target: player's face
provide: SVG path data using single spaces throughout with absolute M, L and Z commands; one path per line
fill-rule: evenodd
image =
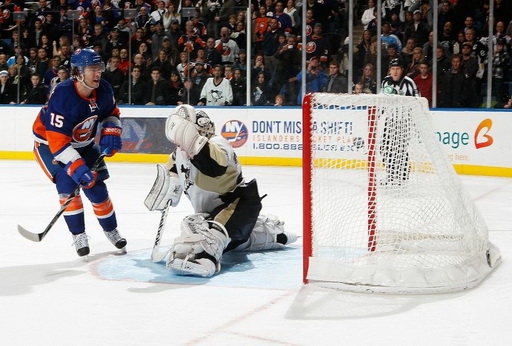
M 99 87 L 99 85 L 103 69 L 101 65 L 90 65 L 92 66 L 87 66 L 85 67 L 83 77 L 84 75 L 84 82 L 89 86 L 95 88 Z
M 390 72 L 389 72 L 391 77 L 396 81 L 400 79 L 402 75 L 403 68 L 399 66 L 394 66 L 390 67 Z

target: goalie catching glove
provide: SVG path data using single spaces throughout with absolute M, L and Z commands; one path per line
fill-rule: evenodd
M 172 207 L 177 206 L 180 200 L 183 191 L 177 174 L 167 170 L 165 165 L 161 164 L 157 164 L 157 175 L 154 184 L 144 202 L 145 206 L 151 211 L 157 210 L 160 211 L 164 210 L 170 201 Z

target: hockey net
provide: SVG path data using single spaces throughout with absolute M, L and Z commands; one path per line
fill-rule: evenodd
M 431 293 L 464 290 L 477 285 L 500 261 L 500 251 L 489 242 L 486 224 L 455 172 L 435 137 L 430 114 L 426 100 L 422 98 L 391 95 L 353 95 L 316 93 L 306 95 L 303 106 L 304 252 L 304 282 L 315 282 L 327 286 L 351 291 L 393 293 Z

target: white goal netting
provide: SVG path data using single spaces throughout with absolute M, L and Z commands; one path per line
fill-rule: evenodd
M 488 230 L 484 220 L 468 195 L 436 139 L 427 102 L 422 98 L 388 95 L 347 95 L 318 93 L 305 96 L 304 108 L 304 232 L 306 280 L 346 290 L 391 293 L 424 293 L 458 291 L 475 286 L 500 262 L 500 252 L 488 241 Z

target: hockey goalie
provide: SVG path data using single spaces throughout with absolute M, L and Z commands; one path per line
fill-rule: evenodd
M 167 268 L 176 274 L 209 277 L 220 271 L 222 254 L 229 251 L 255 251 L 279 249 L 297 240 L 297 236 L 284 230 L 283 222 L 275 216 L 260 215 L 262 204 L 256 180 L 245 182 L 240 164 L 234 151 L 228 142 L 221 136 L 215 135 L 215 125 L 203 110 L 195 110 L 191 105 L 179 105 L 166 121 L 165 130 L 167 138 L 177 146 L 166 164 L 157 164 L 157 178 L 145 201 L 146 207 L 152 211 L 157 210 L 161 211 L 170 206 L 178 206 L 182 193 L 186 194 L 192 204 L 195 214 L 185 217 L 181 224 L 181 235 L 175 239 L 166 261 Z

